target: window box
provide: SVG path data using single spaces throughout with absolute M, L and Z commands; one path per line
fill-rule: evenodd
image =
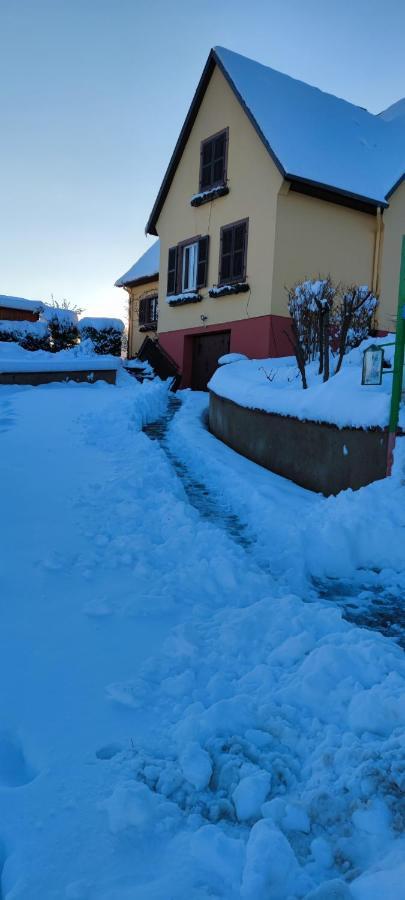
M 199 302 L 203 299 L 198 292 L 187 291 L 174 295 L 170 295 L 166 297 L 166 302 L 171 306 L 176 306 Z
M 209 296 L 212 298 L 219 298 L 230 295 L 248 292 L 251 288 L 247 282 L 233 282 L 235 283 L 230 283 L 213 286 L 209 291 Z
M 229 192 L 229 187 L 226 185 L 219 185 L 208 190 L 202 191 L 192 196 L 190 201 L 190 205 L 194 207 L 198 207 L 219 197 L 226 196 Z
M 156 331 L 157 329 L 157 321 L 151 321 L 153 322 L 143 324 L 139 326 L 138 330 L 142 333 L 152 331 Z

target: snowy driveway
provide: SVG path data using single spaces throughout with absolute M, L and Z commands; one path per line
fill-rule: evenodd
M 393 642 L 345 623 L 337 610 L 299 599 L 311 592 L 310 578 L 353 577 L 361 566 L 384 585 L 404 587 L 402 556 L 398 548 L 405 524 L 400 473 L 389 486 L 375 485 L 361 493 L 325 501 L 261 471 L 216 442 L 202 427 L 199 414 L 205 400 L 188 394 L 167 435 L 167 448 L 218 497 L 219 506 L 242 525 L 243 541 L 194 509 L 163 450 L 139 430 L 164 412 L 167 389 L 159 383 L 140 386 L 126 378 L 118 388 L 102 385 L 54 385 L 37 388 L 1 388 L 0 434 L 2 461 L 0 724 L 0 862 L 3 866 L 1 899 L 168 900 L 210 897 L 279 900 L 307 897 L 317 885 L 338 878 L 342 897 L 400 899 L 403 768 L 405 710 L 401 696 L 405 683 L 403 656 Z M 378 534 L 369 513 L 377 509 L 381 528 Z M 369 525 L 366 537 L 358 529 L 365 518 Z

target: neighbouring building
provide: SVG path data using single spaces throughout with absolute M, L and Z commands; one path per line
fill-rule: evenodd
M 44 304 L 39 301 L 33 301 L 23 298 L 6 295 L 0 295 L 0 320 L 17 321 L 29 321 L 33 322 L 38 321 L 40 313 L 44 310 Z
M 297 281 L 329 273 L 336 282 L 366 284 L 381 295 L 377 326 L 382 332 L 392 329 L 397 297 L 401 240 L 405 227 L 405 101 L 400 101 L 378 116 L 226 49 L 216 48 L 211 51 L 147 224 L 147 233 L 159 236 L 160 246 L 156 243 L 117 284 L 124 285 L 135 305 L 151 290 L 159 294 L 159 342 L 180 368 L 183 386 L 204 388 L 222 353 L 235 351 L 256 357 L 290 354 L 286 287 Z M 131 352 L 136 353 L 142 325 L 135 307 L 130 319 L 132 325 Z M 157 254 L 151 267 L 148 254 Z
M 129 295 L 128 310 L 128 358 L 134 358 L 143 342 L 147 336 L 152 337 L 156 335 L 158 315 L 159 246 L 159 241 L 155 241 L 153 245 L 146 251 L 128 271 L 115 282 L 115 286 L 124 288 Z

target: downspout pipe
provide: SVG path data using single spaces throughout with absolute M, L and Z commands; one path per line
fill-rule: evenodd
M 377 207 L 376 220 L 376 228 L 374 250 L 372 282 L 372 292 L 377 295 L 380 287 L 380 268 L 381 252 L 383 228 L 383 219 L 381 207 Z

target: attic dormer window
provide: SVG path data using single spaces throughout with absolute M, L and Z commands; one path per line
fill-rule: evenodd
M 200 159 L 200 168 L 199 191 L 206 191 L 226 184 L 227 172 L 228 129 L 226 129 L 201 142 Z

